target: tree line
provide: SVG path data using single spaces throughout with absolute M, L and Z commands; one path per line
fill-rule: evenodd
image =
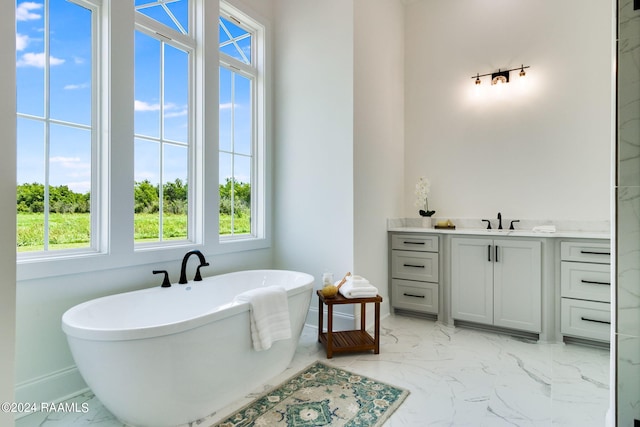
M 90 211 L 90 193 L 83 194 L 77 193 L 71 190 L 65 185 L 59 186 L 49 186 L 49 211 L 53 213 L 86 213 Z M 39 183 L 19 184 L 17 187 L 17 212 L 22 213 L 43 213 L 45 208 L 45 196 L 44 185 Z
M 90 193 L 78 193 L 71 190 L 65 185 L 49 187 L 49 212 L 56 213 L 90 213 Z M 251 202 L 250 203 L 251 188 L 249 183 L 243 183 L 227 178 L 225 183 L 219 185 L 220 201 L 220 214 L 231 214 L 232 196 L 234 203 L 234 213 L 239 216 L 249 215 Z M 163 203 L 163 213 L 186 214 L 188 203 L 188 184 L 177 178 L 174 182 L 168 182 L 162 185 Z M 45 208 L 44 193 L 44 185 L 39 183 L 17 185 L 17 212 L 22 213 L 43 213 Z M 134 213 L 159 213 L 160 185 L 153 185 L 148 179 L 140 182 L 136 182 L 134 188 Z

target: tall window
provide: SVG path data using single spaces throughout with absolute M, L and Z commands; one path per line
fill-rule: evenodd
M 262 229 L 260 221 L 264 218 L 263 199 L 263 171 L 261 154 L 264 146 L 264 120 L 262 113 L 263 92 L 261 55 L 263 31 L 259 24 L 248 17 L 226 7 L 222 3 L 219 21 L 219 48 L 220 60 L 219 93 L 219 172 L 220 210 L 219 232 L 222 239 L 261 237 Z
M 17 150 L 18 154 L 17 163 L 17 242 L 19 252 L 45 252 L 96 248 L 95 231 L 97 227 L 96 203 L 97 159 L 96 62 L 97 7 L 91 0 L 43 1 L 17 1 L 16 6 Z
M 136 0 L 135 69 L 135 128 L 134 205 L 135 213 L 134 226 L 136 243 L 150 242 L 156 244 L 169 241 L 183 241 L 192 239 L 190 233 L 192 218 L 189 185 L 191 178 L 190 161 L 192 154 L 191 63 L 195 42 L 188 34 L 188 0 L 173 2 Z

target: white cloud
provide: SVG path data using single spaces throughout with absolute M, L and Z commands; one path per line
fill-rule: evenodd
M 188 113 L 188 107 L 186 106 L 179 107 L 172 103 L 168 103 L 166 104 L 165 105 L 165 112 L 164 117 L 167 118 L 173 118 L 177 117 L 186 116 Z
M 79 193 L 85 193 L 90 191 L 91 183 L 90 179 L 91 175 L 91 166 L 89 162 L 84 162 L 78 157 L 55 156 L 50 158 L 50 162 L 56 167 L 56 176 L 59 176 L 63 181 L 64 185 L 66 185 L 72 190 Z
M 84 58 L 80 57 L 78 57 L 74 56 L 73 59 L 75 64 L 84 64 L 85 62 Z
M 50 162 L 52 163 L 56 163 L 60 164 L 65 167 L 70 167 L 76 165 L 81 165 L 81 159 L 78 157 L 69 157 L 59 156 L 55 156 L 50 158 Z
M 21 51 L 25 49 L 29 43 L 31 38 L 27 35 L 25 35 L 18 33 L 16 35 L 16 51 Z
M 188 114 L 188 110 L 186 109 L 182 110 L 168 113 L 165 113 L 164 117 L 167 118 L 172 118 L 185 116 Z
M 16 62 L 18 67 L 26 66 L 30 66 L 39 68 L 43 68 L 45 64 L 45 53 L 26 53 Z M 51 66 L 61 65 L 66 61 L 52 56 L 49 59 Z
M 90 192 L 91 188 L 91 181 L 79 181 L 77 182 L 69 182 L 65 184 L 69 187 L 70 191 L 71 190 L 77 193 L 84 194 Z
M 82 83 L 80 84 L 71 84 L 64 86 L 64 89 L 67 90 L 73 90 L 89 88 L 91 84 L 87 83 Z
M 164 118 L 171 118 L 183 116 L 188 115 L 188 109 L 184 106 L 180 107 L 172 103 L 165 103 L 164 106 Z M 136 100 L 134 102 L 134 109 L 139 112 L 156 111 L 160 111 L 160 104 L 157 103 L 153 104 L 144 101 Z
M 219 104 L 219 109 L 222 110 L 230 109 L 234 106 L 233 105 L 232 103 L 225 103 L 223 104 Z
M 21 21 L 36 20 L 41 18 L 42 15 L 34 12 L 43 8 L 43 4 L 39 3 L 31 2 L 23 2 L 18 4 L 16 8 L 16 20 Z
M 134 103 L 134 107 L 135 111 L 159 111 L 160 109 L 160 105 L 158 104 L 150 104 L 146 102 L 137 100 L 135 100 Z

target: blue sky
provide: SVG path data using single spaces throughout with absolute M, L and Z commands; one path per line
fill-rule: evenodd
M 91 95 L 91 54 L 90 23 L 86 18 L 90 12 L 66 2 L 54 1 L 55 6 L 51 11 L 51 26 L 50 31 L 53 35 L 50 48 L 51 118 L 88 125 L 91 121 L 89 104 Z M 42 117 L 44 113 L 44 8 L 41 2 L 18 2 L 16 12 L 17 33 L 16 37 L 17 63 L 17 100 L 18 112 Z M 88 131 L 53 125 L 51 129 L 50 167 L 51 183 L 55 185 L 67 184 L 78 191 L 88 191 L 90 183 L 90 135 Z M 40 123 L 18 119 L 18 183 L 31 182 L 44 182 L 43 140 L 44 128 Z
M 188 141 L 188 54 L 165 44 L 165 73 L 164 100 L 161 100 L 160 58 L 161 42 L 137 31 L 136 35 L 135 110 L 135 133 L 142 135 L 159 138 L 161 121 L 163 117 L 164 138 L 176 143 L 164 146 L 163 181 L 186 180 L 187 149 L 180 144 Z M 90 12 L 67 1 L 52 0 L 50 7 L 50 118 L 87 126 L 91 124 L 90 109 L 92 85 L 91 65 L 92 61 Z M 16 9 L 17 33 L 16 37 L 17 97 L 18 112 L 39 117 L 44 115 L 45 18 L 43 1 L 18 1 Z M 51 124 L 50 143 L 50 184 L 55 185 L 68 185 L 73 191 L 86 192 L 90 189 L 91 143 L 89 130 Z M 250 154 L 250 80 L 235 76 L 236 99 L 231 98 L 231 73 L 222 69 L 220 81 L 220 145 L 222 149 L 229 148 L 232 133 L 237 153 Z M 44 182 L 44 127 L 41 122 L 18 118 L 18 183 Z M 161 6 L 143 7 L 155 3 L 155 0 L 136 0 L 135 4 L 142 7 L 139 11 L 178 31 L 182 28 L 188 31 L 187 0 L 178 0 Z M 159 182 L 161 170 L 159 145 L 148 141 L 136 138 L 135 181 L 147 179 L 154 183 Z M 225 46 L 220 49 L 240 60 L 250 56 L 250 38 L 246 38 Z M 250 162 L 236 156 L 235 171 L 237 177 L 246 182 L 250 175 Z M 226 22 L 227 33 L 220 29 L 221 43 L 246 32 L 232 23 Z M 231 156 L 221 154 L 220 167 L 220 181 L 231 175 Z M 231 113 L 233 105 L 236 128 L 231 128 Z

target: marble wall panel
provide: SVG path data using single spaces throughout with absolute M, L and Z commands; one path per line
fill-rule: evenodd
M 634 419 L 640 419 L 640 11 L 633 9 L 634 0 L 618 0 L 617 108 L 618 122 L 617 126 L 616 207 L 617 294 L 616 303 L 616 403 L 617 425 L 624 426 L 634 425 Z
M 617 372 L 617 412 L 618 426 L 634 426 L 633 419 L 640 419 L 640 337 L 617 334 L 618 349 Z
M 635 336 L 640 336 L 640 187 L 635 187 L 618 187 L 617 192 L 617 224 L 619 232 L 617 238 L 617 333 Z
M 617 98 L 618 114 L 618 155 L 617 184 L 621 186 L 635 186 L 640 185 L 640 36 L 632 38 L 620 39 L 618 43 L 618 94 Z
M 640 13 L 636 10 L 633 9 L 634 0 L 618 0 L 618 38 L 627 38 L 640 36 Z

